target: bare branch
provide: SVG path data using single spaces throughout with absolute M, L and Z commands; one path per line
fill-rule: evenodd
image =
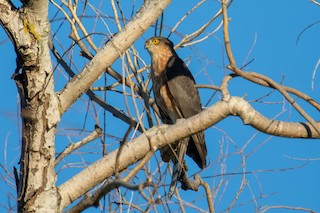
M 270 120 L 266 118 L 252 108 L 246 101 L 239 97 L 232 97 L 227 101 L 220 101 L 197 115 L 185 120 L 184 122 L 179 122 L 173 125 L 163 125 L 150 129 L 144 134 L 127 143 L 123 148 L 122 153 L 122 157 L 119 162 L 119 172 L 140 160 L 151 150 L 156 150 L 169 143 L 171 143 L 203 130 L 211 126 L 230 115 L 237 115 L 242 119 L 245 124 L 250 125 L 263 132 L 284 137 L 320 138 L 320 134 L 315 131 L 310 124 L 303 124 L 299 123 Z M 65 207 L 102 181 L 114 174 L 115 170 L 115 163 L 118 150 L 116 150 L 93 164 L 75 176 L 70 180 L 59 186 L 62 202 L 61 208 Z
M 225 47 L 230 64 L 230 67 L 234 68 L 235 66 L 236 68 L 236 63 L 234 58 L 230 43 L 229 32 L 229 21 L 227 13 L 227 4 L 228 0 L 222 0 L 222 4 L 223 24 L 223 35 L 224 39 Z
M 190 34 L 185 36 L 174 48 L 177 49 L 184 45 L 185 44 L 191 42 L 203 33 L 205 29 L 209 27 L 213 21 L 219 17 L 222 13 L 222 9 L 220 9 L 207 23 L 202 26 L 197 30 Z M 233 1 L 234 0 L 231 0 L 226 7 L 229 7 Z M 218 29 L 220 28 L 220 24 L 217 28 Z M 213 31 L 213 32 L 214 33 L 216 30 Z
M 254 77 L 256 77 L 261 79 L 268 83 L 271 87 L 276 89 L 281 93 L 301 115 L 303 117 L 314 127 L 316 131 L 320 134 L 320 129 L 317 124 L 313 119 L 312 117 L 307 114 L 303 108 L 299 105 L 297 103 L 285 90 L 282 86 L 273 81 L 272 79 L 257 73 L 249 73 Z
M 177 28 L 184 20 L 185 19 L 196 9 L 205 2 L 207 1 L 205 0 L 203 0 L 199 2 L 186 13 L 175 25 L 170 32 L 168 36 L 168 39 L 172 33 L 175 32 L 175 31 Z
M 125 181 L 120 180 L 116 180 L 109 182 L 105 182 L 99 189 L 100 193 L 96 193 L 93 195 L 88 195 L 79 203 L 75 206 L 68 210 L 67 213 L 78 212 L 82 211 L 92 206 L 98 207 L 98 202 L 101 198 L 102 196 L 115 189 L 119 187 L 124 187 L 130 190 L 136 191 L 138 190 L 142 193 L 142 189 L 148 186 L 152 186 L 154 185 L 151 181 L 147 179 L 147 181 L 141 184 L 136 185 L 132 185 Z
M 209 209 L 209 211 L 210 213 L 214 213 L 215 212 L 213 203 L 213 199 L 210 187 L 208 183 L 206 183 L 200 176 L 200 182 L 201 186 L 205 189 L 207 201 Z
M 90 98 L 90 99 L 98 104 L 103 108 L 111 113 L 116 117 L 130 125 L 138 126 L 138 123 L 133 119 L 129 117 L 125 114 L 119 110 L 110 105 L 104 101 L 93 92 L 93 91 L 89 89 L 85 92 Z M 75 77 L 76 75 L 63 59 L 57 51 L 52 43 L 51 38 L 49 41 L 49 47 L 57 60 L 62 66 L 67 73 L 72 77 Z M 110 68 L 107 69 L 112 73 L 112 74 L 117 73 Z M 141 133 L 142 131 L 142 129 L 139 125 L 138 129 Z
M 320 6 L 320 3 L 315 0 L 310 0 L 310 1 L 319 6 Z
M 83 70 L 80 74 L 72 79 L 65 87 L 61 92 L 60 95 L 61 112 L 63 113 L 76 101 L 78 97 L 86 91 L 112 63 L 155 21 L 161 14 L 164 9 L 170 2 L 170 0 L 158 0 L 157 2 L 153 1 L 145 1 L 143 5 L 140 10 L 132 20 L 132 21 L 127 24 L 123 30 L 115 35 L 97 54 L 93 59 Z
M 115 180 L 110 183 L 106 183 L 99 187 L 92 195 L 90 194 L 86 194 L 81 201 L 71 209 L 70 208 L 69 212 L 76 212 L 79 210 L 83 210 L 93 205 L 93 204 L 97 204 L 101 198 L 112 190 L 119 186 L 113 184 L 117 184 L 117 180 Z M 140 171 L 140 170 L 150 159 L 154 153 L 154 151 L 149 151 L 146 155 L 132 171 L 125 177 L 121 180 L 118 180 L 119 183 L 126 183 Z M 115 172 L 116 174 L 117 167 L 116 165 Z M 116 179 L 117 177 L 115 173 Z
M 315 77 L 317 71 L 320 65 L 320 58 L 319 58 L 313 71 L 311 84 L 311 88 L 314 89 L 314 85 Z
M 246 185 L 248 184 L 248 180 L 246 178 L 246 158 L 244 155 L 242 158 L 242 177 L 240 185 L 238 190 L 235 196 L 235 197 L 230 204 L 227 209 L 227 212 L 229 212 L 232 208 L 238 199 L 240 195 L 243 191 L 244 190 Z
M 119 177 L 119 168 L 118 170 L 120 156 L 121 156 L 122 147 L 124 146 L 127 141 L 127 138 L 129 134 L 132 130 L 134 126 L 132 125 L 130 125 L 125 134 L 122 140 L 121 142 L 120 140 L 120 147 L 119 147 L 116 159 L 115 166 L 115 179 L 118 179 Z
M 85 138 L 80 141 L 75 143 L 71 143 L 66 147 L 64 151 L 59 154 L 55 162 L 55 166 L 57 166 L 63 158 L 64 158 L 72 152 L 88 143 L 89 142 L 96 139 L 100 137 L 102 133 L 102 129 L 101 128 L 97 126 L 94 131 Z
M 274 206 L 259 206 L 259 200 L 269 196 L 264 191 L 258 175 L 263 172 L 282 172 L 300 168 L 320 158 L 302 158 L 288 157 L 292 160 L 304 160 L 304 165 L 295 167 L 247 171 L 246 161 L 274 136 L 297 138 L 320 138 L 320 123 L 313 114 L 309 115 L 296 103 L 306 101 L 320 112 L 320 104 L 304 93 L 284 85 L 258 73 L 243 71 L 255 58 L 239 68 L 230 45 L 228 7 L 234 0 L 221 0 L 222 7 L 207 16 L 205 23 L 183 36 L 176 48 L 193 45 L 209 38 L 214 40 L 212 35 L 223 27 L 222 56 L 222 66 L 225 67 L 225 53 L 229 60 L 231 74 L 223 77 L 221 85 L 196 85 L 196 87 L 214 90 L 208 102 L 218 93 L 222 98 L 214 105 L 195 116 L 172 125 L 162 125 L 148 129 L 143 126 L 148 123 L 150 127 L 159 122 L 159 110 L 150 95 L 150 81 L 149 68 L 133 44 L 136 40 L 139 46 L 144 38 L 137 40 L 161 16 L 160 36 L 164 19 L 164 10 L 171 0 L 156 0 L 132 1 L 132 17 L 125 17 L 130 9 L 127 4 L 123 11 L 119 0 L 111 0 L 108 10 L 104 6 L 104 0 L 94 1 L 64 0 L 60 3 L 56 0 L 50 0 L 58 9 L 50 24 L 48 20 L 48 0 L 21 0 L 22 7 L 16 8 L 11 0 L 0 0 L 0 23 L 12 41 L 17 55 L 17 66 L 13 78 L 16 82 L 20 96 L 21 113 L 17 113 L 21 118 L 21 144 L 20 171 L 14 168 L 14 177 L 7 167 L 7 153 L 5 153 L 4 165 L 0 164 L 5 174 L 0 176 L 9 187 L 18 192 L 17 196 L 9 195 L 9 207 L 5 206 L 10 211 L 12 200 L 16 203 L 18 211 L 36 212 L 45 210 L 62 212 L 73 203 L 73 207 L 68 212 L 79 212 L 91 206 L 98 206 L 105 210 L 122 212 L 126 207 L 128 211 L 133 208 L 142 212 L 157 211 L 160 204 L 164 211 L 170 211 L 173 205 L 180 205 L 180 212 L 187 212 L 189 207 L 200 212 L 214 212 L 225 197 L 234 177 L 241 181 L 225 210 L 228 211 L 249 203 L 253 203 L 255 211 L 264 212 L 275 209 L 299 210 L 309 212 L 315 212 L 304 207 Z M 176 188 L 177 202 L 171 202 L 164 197 L 171 165 L 161 161 L 159 155 L 154 155 L 158 149 L 206 129 L 228 117 L 235 116 L 243 120 L 243 125 L 249 125 L 257 130 L 247 142 L 241 145 L 217 125 L 214 129 L 223 135 L 220 143 L 220 154 L 215 160 L 211 160 L 206 170 L 214 170 L 210 176 L 204 177 L 197 175 L 190 179 L 185 172 L 180 176 L 181 188 Z M 60 118 L 77 100 L 81 101 L 84 94 L 97 104 L 90 105 L 84 100 L 87 109 L 83 127 L 88 122 L 103 123 L 104 134 L 99 126 L 75 143 L 70 143 L 67 148 L 60 150 L 56 153 L 55 142 Z M 57 186 L 57 175 L 55 168 L 71 152 L 101 136 L 102 147 L 86 150 L 78 154 L 80 161 L 68 163 L 62 168 L 71 167 L 81 169 L 79 173 Z M 228 89 L 229 84 L 236 77 L 270 88 L 269 92 L 250 102 L 243 98 L 232 96 Z M 282 111 L 274 117 L 266 118 L 251 106 L 251 102 L 269 104 L 282 104 Z M 205 66 L 222 67 L 201 52 L 195 56 L 204 67 L 199 71 L 213 83 Z M 288 114 L 287 120 L 291 115 L 291 104 L 308 123 L 284 122 L 277 118 L 281 115 Z M 206 193 L 184 201 L 177 190 L 186 189 L 198 190 L 201 185 Z M 200 0 L 190 11 L 175 24 L 169 35 L 177 30 L 190 14 L 207 0 Z M 50 38 L 50 28 L 57 43 L 65 53 L 61 56 L 55 49 Z M 248 174 L 254 175 L 258 184 L 258 188 L 248 184 Z M 278 91 L 282 97 L 280 101 L 264 101 Z M 92 164 L 89 155 L 98 155 L 103 148 L 102 158 Z M 261 133 L 271 134 L 265 140 L 254 146 L 254 141 L 259 139 Z M 311 82 L 313 88 L 316 73 L 320 63 L 320 58 L 314 69 Z M 52 69 L 50 49 L 57 60 L 56 68 Z M 320 21 L 311 24 L 298 35 L 297 43 L 306 30 Z M 97 89 L 105 91 L 102 95 L 98 92 L 93 92 L 93 84 L 97 84 Z M 81 55 L 89 60 L 84 62 L 76 53 L 80 50 Z M 122 72 L 111 68 L 113 64 L 122 68 Z M 126 133 L 123 124 L 122 120 L 130 126 Z M 230 156 L 237 156 L 236 161 L 229 162 Z M 203 201 L 208 203 L 208 210 L 206 205 L 196 206 Z M 61 88 L 62 84 L 63 88 L 58 94 L 54 88 Z M 202 178 L 212 178 L 207 184 Z M 318 0 L 309 0 L 319 6 Z M 99 33 L 104 27 L 108 33 Z M 72 80 L 64 73 L 63 69 L 71 76 Z M 230 167 L 229 163 L 236 163 L 235 167 Z M 219 36 L 215 37 L 217 42 L 221 42 Z M 123 105 L 123 99 L 126 107 L 116 108 Z M 156 23 L 155 28 L 156 35 L 158 27 Z M 69 33 L 69 41 L 65 40 Z M 222 20 L 216 21 L 222 15 Z M 197 51 L 203 49 L 191 48 Z M 122 143 L 117 146 L 122 137 Z M 245 194 L 245 199 L 239 198 Z M 140 201 L 141 197 L 147 201 Z M 245 62 L 252 50 L 251 48 Z M 102 74 L 104 79 L 99 79 Z
M 196 84 L 198 85 L 194 85 L 198 88 L 202 88 L 211 89 L 219 91 L 220 89 L 220 87 L 212 85 Z
M 180 194 L 178 188 L 175 189 L 175 194 L 177 198 L 179 206 L 180 206 L 180 209 L 181 213 L 186 213 L 185 209 L 183 205 L 182 198 L 181 200 Z M 172 170 L 173 169 L 169 168 L 170 170 L 170 174 L 172 174 Z
M 311 209 L 300 207 L 284 206 L 265 206 L 267 207 L 263 207 L 261 211 L 260 212 L 260 213 L 264 213 L 272 209 L 280 209 L 295 210 L 307 212 L 314 213 L 315 213 L 317 212 Z
M 95 45 L 90 37 L 81 21 L 78 17 L 76 12 L 77 6 L 72 4 L 72 1 L 69 1 L 67 5 L 65 2 L 65 4 L 71 13 L 73 18 L 78 26 L 82 32 L 85 38 L 89 44 L 94 50 L 96 53 L 98 50 L 98 49 Z M 72 26 L 73 32 L 75 32 L 77 28 Z M 80 40 L 78 36 L 77 39 L 78 40 Z M 71 24 L 74 25 L 73 21 Z M 62 1 L 63 3 L 66 1 Z
M 320 129 L 315 121 L 305 112 L 287 92 L 283 87 L 275 82 L 271 79 L 267 77 L 260 74 L 254 73 L 249 73 L 249 74 L 244 72 L 237 67 L 236 62 L 234 58 L 230 43 L 228 24 L 229 24 L 229 21 L 227 13 L 227 8 L 226 4 L 227 0 L 223 0 L 222 3 L 223 20 L 224 24 L 223 33 L 224 37 L 225 47 L 230 64 L 228 67 L 231 70 L 236 74 L 247 79 L 257 78 L 259 80 L 266 82 L 269 86 L 278 90 L 291 104 L 313 127 L 317 132 L 319 135 L 320 133 Z

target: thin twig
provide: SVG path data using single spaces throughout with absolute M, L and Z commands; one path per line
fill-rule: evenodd
M 82 22 L 78 17 L 76 11 L 77 6 L 72 5 L 71 1 L 68 1 L 70 2 L 66 5 L 70 12 L 71 12 L 72 16 L 76 23 L 78 27 L 82 32 L 84 36 L 89 44 L 93 49 L 96 53 L 98 50 L 98 48 L 97 48 L 92 40 L 89 35 Z M 74 22 L 71 23 L 74 24 Z M 76 29 L 75 27 L 74 29 Z
M 200 182 L 201 186 L 205 189 L 207 201 L 209 209 L 209 211 L 210 213 L 214 213 L 215 212 L 213 203 L 213 199 L 210 187 L 208 183 L 206 182 L 200 177 Z
M 194 86 L 197 88 L 210 89 L 211 89 L 219 91 L 220 89 L 220 87 L 219 86 L 209 85 L 202 84 L 198 84 Z
M 145 156 L 134 169 L 132 169 L 130 173 L 124 178 L 123 179 L 124 181 L 128 181 L 138 173 L 138 171 L 140 171 L 143 166 L 148 162 L 153 155 L 154 153 L 154 149 L 152 152 L 152 150 L 148 152 Z
M 102 129 L 100 127 L 96 126 L 95 130 L 90 134 L 86 137 L 80 141 L 75 143 L 71 143 L 66 147 L 64 151 L 59 154 L 55 161 L 55 166 L 57 166 L 61 161 L 64 158 L 72 152 L 88 143 L 89 142 L 96 139 L 100 137 L 102 133 Z
M 138 123 L 126 115 L 122 112 L 105 102 L 99 97 L 91 90 L 90 89 L 85 92 L 88 96 L 89 96 L 91 100 L 96 102 L 98 104 L 103 108 L 111 113 L 116 117 L 125 122 L 131 125 L 132 122 L 135 122 L 135 126 Z M 57 51 L 52 43 L 51 38 L 49 41 L 49 46 L 53 54 L 57 60 L 59 64 L 63 65 L 62 66 L 69 75 L 70 77 L 74 77 L 76 75 L 63 59 Z M 109 68 L 108 70 L 113 73 L 116 72 Z M 142 128 L 139 126 L 138 128 L 140 132 L 142 132 Z
M 312 90 L 314 90 L 314 84 L 315 76 L 320 65 L 320 58 L 319 58 L 315 67 L 313 71 L 312 77 L 312 81 L 311 86 Z
M 127 130 L 121 142 L 120 141 L 120 146 L 117 153 L 115 164 L 115 179 L 119 179 L 119 165 L 120 157 L 122 149 L 126 142 L 128 137 L 134 126 L 132 123 Z
M 184 20 L 185 19 L 196 9 L 205 2 L 207 1 L 205 0 L 203 0 L 199 2 L 184 15 L 175 25 L 170 32 L 168 36 L 168 39 L 171 35 Z
M 317 212 L 311 209 L 301 207 L 285 206 L 265 206 L 267 207 L 263 207 L 260 212 L 260 213 L 264 213 L 272 209 L 285 209 L 290 210 L 303 211 L 312 213 L 316 213 Z
M 178 188 L 175 189 L 175 194 L 178 201 L 178 205 L 179 203 L 181 213 L 186 213 L 182 200 L 180 196 L 180 194 Z M 171 172 L 172 174 L 172 171 Z
M 92 206 L 96 206 L 96 208 L 99 204 L 99 200 L 102 199 L 100 198 L 109 192 L 119 187 L 124 187 L 130 190 L 136 191 L 138 190 L 141 192 L 143 188 L 147 187 L 148 186 L 153 186 L 153 184 L 148 178 L 147 181 L 141 184 L 135 185 L 130 184 L 126 181 L 120 180 L 116 180 L 109 182 L 105 182 L 98 190 L 97 189 L 93 195 L 88 194 L 76 205 L 67 211 L 67 213 L 71 213 L 78 212 L 82 211 Z M 146 199 L 148 200 L 147 196 Z
M 242 176 L 240 185 L 235 197 L 232 201 L 228 207 L 227 211 L 225 212 L 229 212 L 233 207 L 235 203 L 238 199 L 240 195 L 243 191 L 244 190 L 246 185 L 248 184 L 248 180 L 246 178 L 246 158 L 244 155 L 242 158 L 242 164 L 241 162 L 242 168 Z
M 236 64 L 231 47 L 229 35 L 229 31 L 228 27 L 229 21 L 227 13 L 227 8 L 226 4 L 227 0 L 223 0 L 222 2 L 223 20 L 224 24 L 223 33 L 224 37 L 225 47 L 230 64 L 228 67 L 231 70 L 236 74 L 247 79 L 250 78 L 256 78 L 265 82 L 269 84 L 269 86 L 278 90 L 291 104 L 300 114 L 303 117 L 310 123 L 317 132 L 319 135 L 320 133 L 320 129 L 317 124 L 295 101 L 287 92 L 283 87 L 275 82 L 271 79 L 267 77 L 260 74 L 254 73 L 246 73 L 239 69 Z

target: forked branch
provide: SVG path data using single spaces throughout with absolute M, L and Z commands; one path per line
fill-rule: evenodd
M 238 75 L 246 79 L 259 84 L 264 84 L 279 91 L 300 114 L 303 117 L 309 122 L 317 133 L 318 134 L 320 134 L 320 129 L 318 125 L 311 116 L 309 116 L 297 102 L 291 97 L 283 86 L 278 84 L 271 79 L 261 74 L 255 73 L 251 73 L 245 72 L 240 69 L 237 67 L 235 58 L 234 58 L 230 42 L 229 31 L 228 26 L 229 28 L 229 21 L 227 13 L 227 0 L 223 0 L 222 3 L 223 22 L 224 24 L 223 31 L 225 47 L 228 58 L 231 65 L 227 66 L 227 67 L 237 75 Z
M 149 130 L 144 134 L 136 138 L 129 142 L 122 148 L 121 157 L 119 161 L 119 172 L 142 159 L 152 150 L 157 150 L 169 143 L 172 143 L 193 134 L 208 128 L 222 120 L 228 116 L 232 115 L 240 117 L 246 125 L 250 125 L 260 131 L 265 133 L 283 137 L 298 138 L 320 138 L 320 134 L 316 132 L 314 128 L 309 123 L 286 122 L 268 119 L 255 110 L 250 104 L 240 97 L 231 97 L 226 101 L 220 101 L 197 115 L 185 120 L 184 122 L 179 122 L 173 125 L 163 125 L 155 127 Z M 59 186 L 62 200 L 61 208 L 64 208 L 101 182 L 113 175 L 115 171 L 115 164 L 118 150 L 116 150 L 93 164 L 63 184 Z M 318 129 L 320 125 L 317 122 Z

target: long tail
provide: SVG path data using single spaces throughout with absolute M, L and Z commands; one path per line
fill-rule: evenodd
M 172 159 L 173 165 L 172 179 L 171 182 L 168 195 L 169 199 L 172 197 L 176 189 L 178 179 L 179 180 L 180 180 L 181 172 L 187 172 L 184 170 L 186 170 L 184 158 L 185 154 L 186 154 L 189 140 L 189 138 L 188 138 L 181 140 L 179 143 L 177 151 L 177 156 Z

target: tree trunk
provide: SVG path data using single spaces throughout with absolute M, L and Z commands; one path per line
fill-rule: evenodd
M 55 152 L 55 141 L 56 125 L 60 118 L 58 100 L 54 90 L 54 86 L 52 68 L 48 42 L 50 28 L 47 16 L 47 12 L 48 2 L 40 1 L 36 8 L 26 7 L 18 11 L 20 18 L 15 24 L 16 30 L 11 33 L 15 42 L 16 51 L 19 59 L 18 62 L 16 72 L 13 76 L 19 91 L 21 103 L 22 131 L 22 140 L 20 166 L 20 173 L 18 179 L 18 212 L 58 212 L 59 196 L 56 186 L 56 175 L 54 170 Z M 31 6 L 35 7 L 36 3 Z

